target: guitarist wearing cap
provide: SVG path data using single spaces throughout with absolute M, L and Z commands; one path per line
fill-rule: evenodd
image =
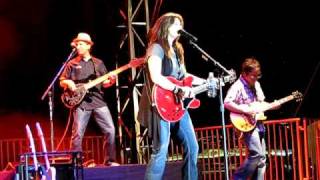
M 65 93 L 62 99 L 66 106 L 71 109 L 73 117 L 73 121 L 71 143 L 71 150 L 78 151 L 82 151 L 82 140 L 89 120 L 92 115 L 106 137 L 105 152 L 105 165 L 119 165 L 114 161 L 116 160 L 115 139 L 115 129 L 112 117 L 103 95 L 102 87 L 106 88 L 112 86 L 115 82 L 115 75 L 112 74 L 104 77 L 107 72 L 106 68 L 102 60 L 92 56 L 90 52 L 93 45 L 94 44 L 89 34 L 81 32 L 77 36 L 71 43 L 71 46 L 77 51 L 77 56 L 69 61 L 66 66 L 60 77 L 60 86 L 64 88 Z M 102 83 L 93 84 L 89 82 L 96 82 L 97 80 Z
M 265 97 L 262 89 L 258 80 L 261 76 L 261 72 L 260 65 L 259 61 L 255 57 L 246 58 L 242 64 L 241 74 L 237 81 L 232 85 L 228 91 L 224 100 L 224 106 L 232 113 L 236 113 L 243 114 L 250 117 L 255 115 L 261 111 L 260 107 L 268 106 L 271 103 L 265 102 Z M 246 146 L 249 150 L 249 154 L 247 158 L 243 164 L 237 169 L 233 176 L 233 179 L 244 179 L 251 178 L 253 174 L 256 174 L 256 177 L 251 179 L 264 179 L 264 176 L 266 168 L 266 148 L 264 136 L 265 130 L 264 124 L 258 121 L 253 129 L 247 132 L 243 132 L 243 136 Z M 254 103 L 259 103 L 261 106 L 249 106 Z M 281 105 L 279 104 L 272 109 L 278 108 Z

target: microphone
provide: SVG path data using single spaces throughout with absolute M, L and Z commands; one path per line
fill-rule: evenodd
M 71 42 L 70 45 L 72 48 L 76 48 L 76 43 L 75 42 Z
M 76 43 L 75 42 L 71 42 L 70 45 L 72 48 L 72 52 L 76 52 Z
M 198 41 L 198 38 L 189 33 L 183 29 L 180 29 L 178 32 L 180 35 L 185 37 L 191 41 L 195 42 Z

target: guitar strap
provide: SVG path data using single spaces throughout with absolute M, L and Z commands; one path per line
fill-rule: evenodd
M 93 56 L 91 59 L 92 65 L 93 63 L 94 72 L 97 78 L 98 77 L 100 76 L 100 74 L 98 71 L 97 72 L 98 66 L 95 62 L 95 58 Z
M 96 62 L 96 58 L 95 57 L 91 57 L 91 60 L 90 60 L 92 63 L 95 76 L 95 78 L 96 78 L 102 75 L 98 70 L 98 64 Z M 100 89 L 102 88 L 98 89 L 97 89 L 101 95 L 102 93 L 103 95 L 103 91 Z M 90 92 L 95 90 L 95 88 L 94 88 L 90 90 L 87 90 Z M 107 73 L 107 69 L 106 72 L 103 73 Z
M 254 85 L 254 87 L 250 87 L 246 81 L 244 80 L 242 76 L 241 75 L 240 80 L 243 83 L 244 87 L 245 90 L 248 96 L 251 101 L 252 102 L 256 100 L 257 100 L 257 95 L 256 90 Z M 263 133 L 265 132 L 265 128 L 263 124 L 258 121 L 256 125 L 258 127 L 259 131 L 259 132 Z

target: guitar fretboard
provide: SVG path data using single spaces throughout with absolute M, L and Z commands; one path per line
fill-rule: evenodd
M 283 98 L 282 98 L 276 101 L 271 103 L 271 106 L 274 107 L 278 105 L 279 103 L 280 105 L 285 103 L 294 99 L 295 98 L 291 95 L 288 96 Z
M 266 107 L 265 110 L 262 111 L 266 111 L 273 108 L 279 106 L 277 105 L 281 105 L 285 103 L 294 99 L 296 98 L 292 95 L 288 95 L 290 96 L 287 96 L 278 100 L 275 101 L 269 104 L 270 105 Z
M 193 87 L 192 89 L 195 94 L 199 94 L 206 91 L 207 89 L 208 91 L 208 84 L 206 83 L 201 85 L 200 85 L 196 87 Z
M 84 86 L 87 90 L 97 85 L 98 84 L 99 84 L 108 79 L 108 77 L 112 75 L 116 75 L 130 68 L 132 66 L 129 64 L 125 64 L 127 65 L 122 66 L 119 68 L 108 73 L 93 80 L 85 84 Z

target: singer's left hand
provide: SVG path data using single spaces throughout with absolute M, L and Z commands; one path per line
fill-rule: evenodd
M 192 88 L 188 87 L 181 87 L 181 88 L 183 92 L 183 97 L 186 98 L 194 98 L 195 97 L 195 93 L 193 92 Z

